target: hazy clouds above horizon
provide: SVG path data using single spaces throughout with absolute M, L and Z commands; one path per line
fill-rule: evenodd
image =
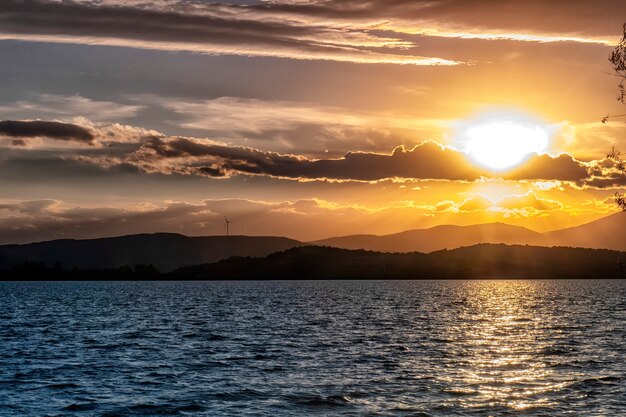
M 383 0 L 243 1 L 159 0 L 5 0 L 0 3 L 0 238 L 1 243 L 64 237 L 89 237 L 109 233 L 177 231 L 193 234 L 222 233 L 223 214 L 233 217 L 235 231 L 251 234 L 278 234 L 306 240 L 347 233 L 383 233 L 447 223 L 463 224 L 503 221 L 543 230 L 578 224 L 615 212 L 611 197 L 626 186 L 626 179 L 604 155 L 613 145 L 626 150 L 626 125 L 621 121 L 599 122 L 606 113 L 624 113 L 615 99 L 617 80 L 611 76 L 607 56 L 620 37 L 626 13 L 622 0 L 566 1 L 437 0 L 433 1 Z M 455 142 L 455 133 L 464 120 L 502 109 L 526 113 L 542 121 L 554 136 L 548 154 L 529 156 L 524 164 L 508 172 L 493 172 L 472 163 Z

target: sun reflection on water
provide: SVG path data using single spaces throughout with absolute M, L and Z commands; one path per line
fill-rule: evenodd
M 455 403 L 461 398 L 464 407 L 505 407 L 516 410 L 550 407 L 555 403 L 546 394 L 561 390 L 567 383 L 566 379 L 562 381 L 540 354 L 550 349 L 553 341 L 541 316 L 536 314 L 534 301 L 542 283 L 534 281 L 471 281 L 462 286 L 464 304 L 454 325 L 447 328 L 447 337 L 453 342 L 449 344 L 450 355 L 464 358 L 462 365 L 442 378 L 449 387 L 449 392 L 456 396 L 448 401 Z

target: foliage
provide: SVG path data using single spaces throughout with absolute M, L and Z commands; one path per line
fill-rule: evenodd
M 623 27 L 623 35 L 621 40 L 609 56 L 609 61 L 615 74 L 619 79 L 617 100 L 623 104 L 626 104 L 626 91 L 625 87 L 626 77 L 626 22 Z M 613 147 L 610 153 L 607 154 L 607 158 L 615 162 L 617 169 L 623 173 L 626 173 L 626 163 L 623 157 L 623 153 L 619 152 Z M 624 211 L 626 211 L 626 197 L 623 193 L 615 192 L 615 203 Z M 606 123 L 611 118 L 626 117 L 626 114 L 613 115 L 609 114 L 602 119 L 602 123 Z
M 623 153 L 615 149 L 613 146 L 611 150 L 607 155 L 607 159 L 611 160 L 615 162 L 615 168 L 621 172 L 626 174 L 626 161 L 622 158 Z M 626 211 L 626 195 L 622 193 L 616 192 L 614 196 L 614 200 L 617 205 L 623 210 L 621 211 Z
M 626 93 L 624 83 L 626 79 L 626 22 L 623 27 L 623 36 L 620 42 L 612 52 L 610 55 L 609 59 L 615 72 L 617 76 L 621 78 L 620 82 L 618 86 L 619 90 L 619 94 L 617 99 L 623 104 L 625 103 Z

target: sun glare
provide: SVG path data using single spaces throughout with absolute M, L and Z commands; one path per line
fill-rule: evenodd
M 547 127 L 540 123 L 518 116 L 496 116 L 483 118 L 463 126 L 457 139 L 457 143 L 464 152 L 468 154 L 471 159 L 480 165 L 495 171 L 506 170 L 519 164 L 532 154 L 545 152 L 549 144 L 550 137 Z

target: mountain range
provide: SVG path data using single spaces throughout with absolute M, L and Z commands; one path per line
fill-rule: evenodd
M 375 235 L 352 235 L 332 238 L 311 242 L 313 244 L 348 249 L 360 249 L 384 252 L 429 252 L 445 249 L 451 249 L 483 243 L 501 243 L 511 245 L 529 245 L 550 247 L 554 246 L 608 249 L 626 251 L 626 238 L 621 235 L 621 231 L 626 229 L 626 213 L 619 212 L 583 225 L 544 233 L 537 232 L 523 227 L 510 225 L 502 223 L 495 223 L 466 226 L 443 225 L 425 229 L 419 229 L 381 236 Z
M 31 262 L 49 265 L 58 264 L 64 268 L 92 269 L 99 268 L 117 268 L 127 265 L 152 265 L 162 272 L 168 272 L 182 267 L 214 263 L 234 256 L 245 257 L 259 257 L 301 246 L 328 246 L 342 249 L 363 250 L 381 252 L 417 252 L 426 253 L 447 249 L 452 249 L 486 243 L 514 245 L 577 247 L 626 251 L 626 239 L 621 236 L 621 231 L 626 229 L 626 213 L 617 213 L 580 226 L 544 233 L 540 233 L 526 228 L 500 223 L 460 226 L 445 225 L 380 236 L 374 235 L 354 235 L 337 237 L 311 242 L 303 242 L 282 237 L 242 236 L 224 236 L 190 237 L 169 233 L 144 234 L 94 239 L 75 240 L 67 239 L 17 245 L 0 245 L 0 269 L 7 269 L 25 262 Z

